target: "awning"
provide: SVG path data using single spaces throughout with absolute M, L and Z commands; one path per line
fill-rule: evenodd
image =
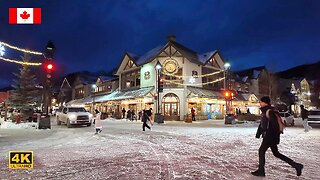
M 219 99 L 221 98 L 224 98 L 223 94 L 220 92 L 215 91 L 201 88 L 199 87 L 187 87 L 187 88 L 189 91 L 188 98 L 193 97 L 212 98 Z
M 70 106 L 72 105 L 81 106 L 85 106 L 83 105 L 91 103 L 93 102 L 93 98 L 90 96 L 80 99 L 72 100 L 65 104 Z
M 146 96 L 149 93 L 155 88 L 153 87 L 145 87 L 147 88 L 142 88 L 133 90 L 121 91 L 117 90 L 113 92 L 112 93 L 107 95 L 101 96 L 95 98 L 95 102 L 102 102 L 116 100 L 128 99 L 132 99 Z

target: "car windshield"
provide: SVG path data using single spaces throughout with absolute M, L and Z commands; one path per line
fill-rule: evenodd
M 309 115 L 320 115 L 320 111 L 311 111 L 310 110 Z
M 69 112 L 85 112 L 87 111 L 83 108 L 69 108 Z

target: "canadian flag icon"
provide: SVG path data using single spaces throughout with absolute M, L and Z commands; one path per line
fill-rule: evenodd
M 9 8 L 9 24 L 41 24 L 41 8 Z

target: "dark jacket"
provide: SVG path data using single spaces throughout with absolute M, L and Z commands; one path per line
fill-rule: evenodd
M 301 111 L 301 118 L 303 119 L 307 119 L 308 118 L 308 114 L 309 112 L 304 108 L 302 108 Z
M 274 108 L 270 106 L 267 106 L 260 108 L 262 112 L 262 117 L 256 134 L 256 138 L 260 138 L 261 134 L 264 142 L 265 141 L 271 144 L 279 144 L 280 140 L 280 133 L 279 126 L 274 109 Z M 270 108 L 269 119 L 266 117 L 266 113 Z
M 142 122 L 145 122 L 150 121 L 149 116 L 148 117 L 147 113 L 143 113 L 142 116 Z

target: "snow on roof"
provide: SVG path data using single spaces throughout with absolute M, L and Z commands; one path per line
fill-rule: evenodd
M 208 53 L 198 54 L 198 60 L 203 63 L 206 63 L 207 60 L 214 55 L 217 51 L 218 50 L 213 50 L 215 51 L 206 52 Z
M 260 71 L 256 70 L 253 70 L 253 74 L 252 78 L 257 79 L 261 73 L 261 69 Z
M 147 62 L 149 61 L 159 53 L 160 53 L 160 52 L 164 46 L 162 45 L 160 45 L 144 54 L 144 55 L 138 58 L 138 60 L 136 60 L 137 65 L 142 65 Z
M 110 94 L 96 97 L 95 100 L 95 102 L 101 102 L 115 100 L 127 99 L 131 99 L 140 97 L 144 97 L 145 96 L 155 88 L 153 87 L 145 87 L 147 88 L 142 88 L 134 90 L 126 91 L 121 91 L 117 90 L 113 92 Z

